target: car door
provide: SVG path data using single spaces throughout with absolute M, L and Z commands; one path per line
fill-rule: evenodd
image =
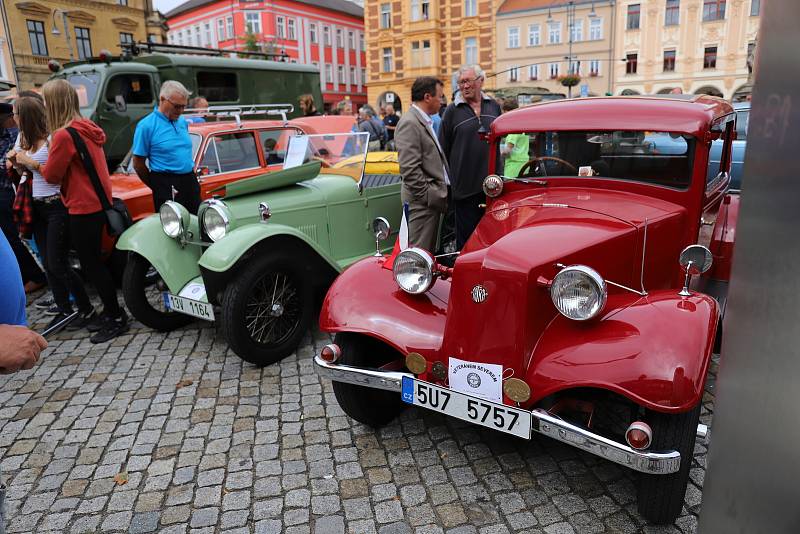
M 202 198 L 209 198 L 212 190 L 227 183 L 260 174 L 264 171 L 254 130 L 238 130 L 236 131 L 218 133 L 210 136 L 199 159 L 198 172 Z
M 149 73 L 118 73 L 110 76 L 107 82 L 98 107 L 98 122 L 102 124 L 107 137 L 104 148 L 107 155 L 116 155 L 117 163 L 125 155 L 132 145 L 133 135 L 138 120 L 150 113 L 155 105 L 155 89 L 152 77 Z

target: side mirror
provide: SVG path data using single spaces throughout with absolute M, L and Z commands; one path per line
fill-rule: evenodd
M 679 257 L 679 263 L 685 272 L 685 277 L 684 286 L 679 293 L 680 296 L 691 296 L 688 287 L 692 276 L 704 273 L 711 268 L 713 261 L 713 256 L 709 249 L 701 245 L 689 245 L 681 253 Z
M 127 109 L 127 104 L 124 97 L 121 95 L 116 95 L 115 98 L 115 107 L 116 111 L 121 112 L 125 112 Z
M 199 176 L 206 176 L 210 174 L 210 170 L 208 166 L 202 166 L 197 168 L 196 174 Z
M 390 224 L 386 218 L 382 217 L 376 217 L 372 223 L 372 228 L 376 242 L 376 250 L 375 257 L 382 257 L 382 253 L 380 251 L 380 241 L 387 239 L 389 237 L 391 230 Z

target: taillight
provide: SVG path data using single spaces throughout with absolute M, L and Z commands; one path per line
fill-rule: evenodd
M 323 347 L 320 353 L 320 356 L 325 362 L 332 363 L 336 362 L 341 356 L 341 350 L 339 346 L 335 344 L 328 344 Z
M 631 447 L 638 450 L 643 450 L 648 448 L 652 441 L 652 431 L 649 425 L 640 421 L 638 421 L 631 424 L 625 433 L 625 437 L 628 444 Z

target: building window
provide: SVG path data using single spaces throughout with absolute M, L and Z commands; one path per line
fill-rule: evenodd
M 464 41 L 465 64 L 469 65 L 473 65 L 478 63 L 478 52 L 477 37 L 468 37 Z
M 344 66 L 340 65 L 337 68 L 337 80 L 338 84 L 346 84 L 345 71 L 345 70 Z
M 323 44 L 328 47 L 331 46 L 331 38 L 330 27 L 328 26 L 323 26 Z
M 745 60 L 746 61 L 752 55 L 753 55 L 755 50 L 756 44 L 755 42 L 749 42 L 747 48 L 747 54 Z
M 317 37 L 317 27 L 316 23 L 310 23 L 309 26 L 309 39 L 312 44 L 316 44 L 318 42 Z
M 580 75 L 581 71 L 581 62 L 578 60 L 574 60 L 569 62 L 569 66 L 568 66 L 570 75 L 571 74 L 576 74 Z
M 279 39 L 285 39 L 286 35 L 285 30 L 285 20 L 283 16 L 276 16 L 276 37 Z
M 583 20 L 578 20 L 573 23 L 570 33 L 570 37 L 573 42 L 579 41 L 583 40 Z
M 538 80 L 539 76 L 539 65 L 530 65 L 528 74 L 529 80 Z
M 519 68 L 517 67 L 513 67 L 509 69 L 508 74 L 508 81 L 511 82 L 518 82 L 519 80 Z
M 430 10 L 429 0 L 411 0 L 411 21 L 429 20 Z
M 288 18 L 287 21 L 287 38 L 290 40 L 297 40 L 296 31 L 296 20 L 293 18 Z
M 600 76 L 600 64 L 601 64 L 599 60 L 590 60 L 589 67 L 589 76 L 591 77 L 595 77 Z
M 325 67 L 325 82 L 328 83 L 333 83 L 332 65 L 330 64 L 326 64 Z
M 598 18 L 594 18 L 590 20 L 590 40 L 598 40 L 602 39 L 602 19 Z
M 356 85 L 358 84 L 358 80 L 356 78 L 356 68 L 352 66 L 349 68 L 350 74 L 350 83 Z
M 120 44 L 123 50 L 132 46 L 134 42 L 132 33 L 120 32 L 119 35 L 120 40 Z
M 355 36 L 353 31 L 348 31 L 348 49 L 351 50 L 355 50 Z
M 519 48 L 520 44 L 519 33 L 519 27 L 508 27 L 508 48 Z
M 359 47 L 362 52 L 366 52 L 366 47 L 365 40 L 363 34 L 364 33 L 359 33 Z
M 528 26 L 528 46 L 537 46 L 541 44 L 540 25 L 538 24 L 532 24 Z
M 75 34 L 79 60 L 80 59 L 86 59 L 92 57 L 90 30 L 87 28 L 75 27 Z
M 194 44 L 197 46 L 202 46 L 200 28 L 200 26 L 198 25 L 194 27 Z
M 675 70 L 676 50 L 665 50 L 663 60 L 663 72 L 674 72 Z
M 383 3 L 380 7 L 380 28 L 384 29 L 391 28 L 391 3 Z
M 704 50 L 704 60 L 703 69 L 716 69 L 717 53 L 717 47 L 715 46 L 713 47 L 706 47 Z
M 640 29 L 640 4 L 629 4 L 627 11 L 627 24 L 626 26 L 628 30 Z
M 760 13 L 760 8 L 761 0 L 751 0 L 751 3 L 750 16 L 758 16 Z
M 336 31 L 336 46 L 339 48 L 344 48 L 344 42 L 343 31 L 341 28 L 337 28 Z
M 234 36 L 234 27 L 233 18 L 231 17 L 227 17 L 226 22 L 227 34 L 227 38 L 231 40 Z
M 669 26 L 679 24 L 680 0 L 666 0 L 665 19 L 665 25 Z
M 726 0 L 704 0 L 703 7 L 703 21 L 708 21 L 721 20 L 725 18 Z
M 413 41 L 411 44 L 411 67 L 414 68 L 428 67 L 431 63 L 431 45 L 430 40 L 424 40 L 422 41 Z
M 383 72 L 393 72 L 393 63 L 392 50 L 389 46 L 385 48 L 384 47 L 382 52 L 383 66 Z
M 464 17 L 472 17 L 477 16 L 477 0 L 464 0 Z
M 553 22 L 548 24 L 548 43 L 552 44 L 561 42 L 561 21 L 557 22 Z
M 638 58 L 638 53 L 626 54 L 626 74 L 637 74 Z
M 204 44 L 205 46 L 209 46 L 213 44 L 212 32 L 211 27 L 211 23 L 207 21 L 204 25 L 204 34 L 205 40 Z
M 246 12 L 245 18 L 246 22 L 246 28 L 248 32 L 258 35 L 261 34 L 261 27 L 260 12 Z
M 217 41 L 219 42 L 225 40 L 225 23 L 224 19 L 218 19 L 217 22 Z
M 33 55 L 42 56 L 48 56 L 48 51 L 46 42 L 46 38 L 44 30 L 44 26 L 41 21 L 27 20 L 27 26 L 32 53 Z
M 549 75 L 550 79 L 554 79 L 558 77 L 559 75 L 559 63 L 550 63 L 549 66 Z
M 126 6 L 128 6 L 128 0 L 117 0 L 117 5 Z
M 366 70 L 365 68 L 361 68 L 361 76 L 362 84 L 365 84 L 367 81 L 366 74 Z

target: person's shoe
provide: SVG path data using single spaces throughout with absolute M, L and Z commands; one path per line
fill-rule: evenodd
M 49 316 L 53 316 L 58 315 L 61 310 L 57 304 L 53 303 L 44 311 L 44 314 Z
M 92 307 L 87 311 L 79 311 L 79 316 L 67 326 L 67 330 L 77 330 L 85 328 L 91 332 L 96 332 L 102 327 L 102 320 Z
M 50 294 L 50 296 L 42 298 L 35 302 L 34 306 L 38 309 L 46 310 L 55 304 L 54 298 Z
M 124 311 L 121 311 L 119 317 L 115 318 L 104 316 L 102 327 L 90 339 L 92 344 L 102 343 L 110 340 L 128 331 L 129 327 L 127 315 Z
M 24 284 L 24 290 L 26 294 L 34 292 L 46 286 L 46 282 L 36 282 L 31 280 Z
M 77 318 L 73 317 L 73 310 L 64 310 L 58 309 L 58 313 L 54 316 L 48 324 L 45 330 L 50 330 L 54 327 L 58 327 L 57 330 L 61 330 L 63 328 L 67 326 Z M 72 317 L 72 321 L 68 322 L 66 321 Z M 58 328 L 59 323 L 65 323 L 61 324 Z

